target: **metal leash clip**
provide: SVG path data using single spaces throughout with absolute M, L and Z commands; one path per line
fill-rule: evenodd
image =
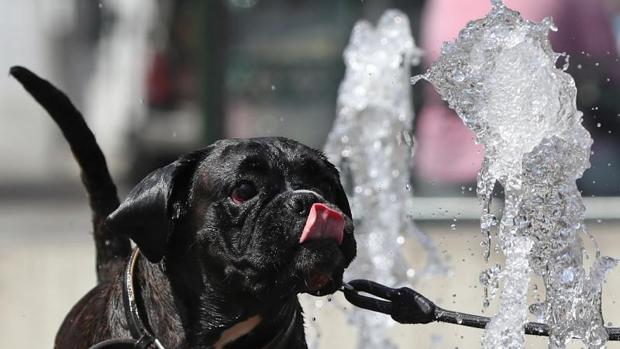
M 385 286 L 369 280 L 354 280 L 347 283 L 343 283 L 341 290 L 348 301 L 354 305 L 365 309 L 389 315 L 397 322 L 405 324 L 422 324 L 436 321 L 436 305 L 425 297 L 412 289 L 405 287 L 396 289 Z M 361 292 L 374 296 L 371 297 L 360 294 Z

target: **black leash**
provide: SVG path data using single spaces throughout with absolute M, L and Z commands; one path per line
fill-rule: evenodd
M 432 322 L 445 322 L 469 327 L 484 328 L 491 318 L 443 309 L 437 306 L 424 296 L 410 288 L 405 287 L 394 289 L 369 280 L 354 280 L 348 283 L 343 283 L 341 290 L 348 302 L 358 307 L 392 316 L 393 320 L 402 324 L 424 324 Z M 549 328 L 547 324 L 533 322 L 529 322 L 524 325 L 525 333 L 529 335 L 549 336 Z M 620 341 L 620 328 L 612 327 L 606 327 L 609 341 Z M 360 293 L 372 294 L 371 298 Z

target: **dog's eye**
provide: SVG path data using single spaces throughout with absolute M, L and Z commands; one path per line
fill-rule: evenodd
M 255 196 L 257 192 L 255 185 L 250 182 L 245 181 L 238 183 L 232 191 L 230 196 L 232 201 L 236 204 L 239 205 Z

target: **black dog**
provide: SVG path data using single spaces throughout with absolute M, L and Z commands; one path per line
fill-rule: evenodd
M 81 116 L 64 94 L 24 68 L 14 67 L 11 72 L 58 123 L 82 169 L 82 179 L 87 189 L 93 214 L 99 284 L 78 302 L 67 316 L 56 338 L 56 348 L 86 348 L 110 338 L 137 338 L 143 336 L 135 321 L 167 348 L 306 348 L 301 310 L 296 294 L 325 295 L 336 291 L 341 284 L 343 271 L 355 256 L 355 243 L 350 209 L 336 170 L 321 153 L 294 141 L 282 138 L 262 138 L 243 140 L 223 140 L 200 150 L 182 156 L 176 161 L 151 173 L 136 186 L 120 206 L 102 154 Z M 134 241 L 143 257 L 135 252 L 126 273 L 121 272 L 129 260 L 130 246 L 127 236 Z

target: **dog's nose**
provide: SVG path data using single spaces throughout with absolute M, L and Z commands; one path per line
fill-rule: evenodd
M 294 212 L 301 216 L 307 216 L 309 213 L 312 205 L 317 202 L 323 201 L 322 196 L 315 192 L 310 190 L 295 190 L 287 202 L 289 209 Z

